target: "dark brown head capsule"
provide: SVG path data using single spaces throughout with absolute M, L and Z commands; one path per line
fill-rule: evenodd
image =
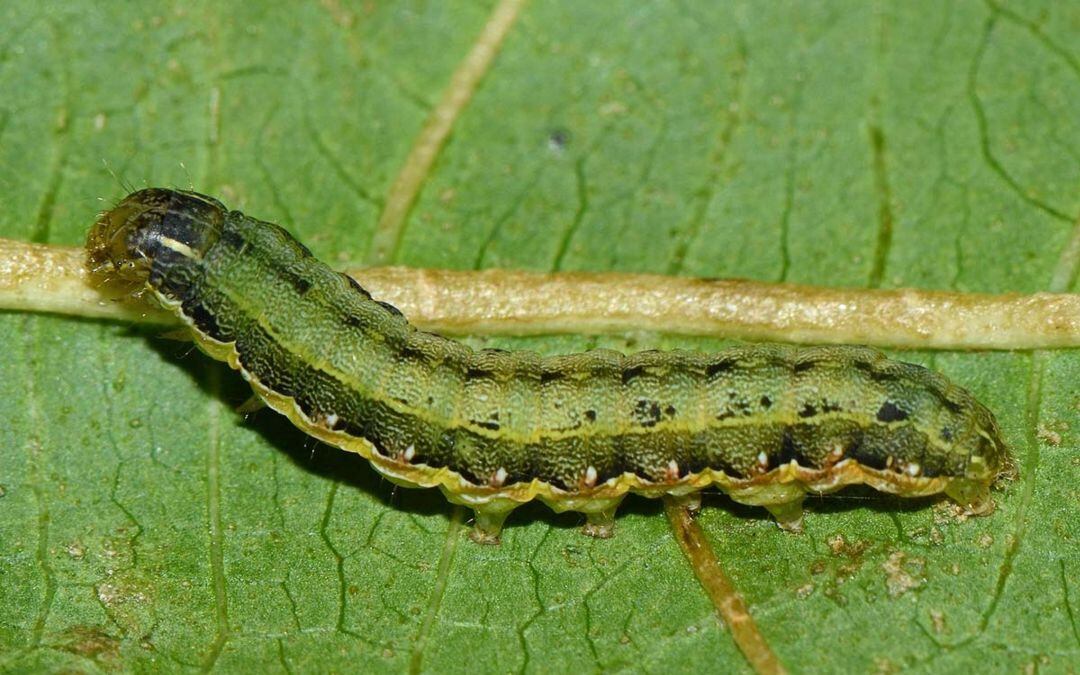
M 148 188 L 130 194 L 110 210 L 103 213 L 89 233 L 87 242 L 88 262 L 91 271 L 106 278 L 137 284 L 147 282 L 171 296 L 182 296 L 187 273 L 219 239 L 228 211 L 221 203 L 210 197 L 195 192 L 156 188 Z

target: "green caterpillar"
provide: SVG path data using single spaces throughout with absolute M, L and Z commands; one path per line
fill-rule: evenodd
M 239 370 L 262 400 L 315 438 L 366 457 L 379 472 L 402 486 L 439 487 L 451 501 L 475 509 L 475 540 L 496 543 L 506 516 L 521 504 L 537 497 L 556 510 L 584 512 L 587 534 L 610 537 L 616 508 L 629 491 L 650 496 L 674 495 L 692 503 L 704 487 L 718 486 L 738 502 L 766 506 L 784 529 L 799 530 L 806 492 L 827 493 L 858 482 L 905 497 L 944 493 L 974 514 L 992 509 L 989 487 L 1010 463 L 992 412 L 943 377 L 920 366 L 894 361 L 867 347 L 744 346 L 713 353 L 648 351 L 627 356 L 607 349 L 546 358 L 528 351 L 479 350 L 414 328 L 395 307 L 375 300 L 352 279 L 329 268 L 279 226 L 230 211 L 213 198 L 187 191 L 144 189 L 130 195 L 100 217 L 87 238 L 88 263 L 96 275 L 143 290 L 186 323 L 201 350 Z

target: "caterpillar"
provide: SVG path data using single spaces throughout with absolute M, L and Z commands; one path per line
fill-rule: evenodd
M 104 282 L 130 285 L 182 319 L 201 351 L 239 371 L 264 403 L 322 442 L 360 454 L 392 482 L 408 487 L 439 487 L 449 500 L 475 511 L 473 539 L 496 544 L 506 517 L 515 508 L 536 497 L 557 511 L 583 512 L 585 533 L 602 538 L 613 534 L 615 510 L 627 493 L 674 497 L 693 507 L 703 489 L 714 485 L 739 503 L 765 506 L 784 530 L 800 530 L 806 493 L 829 493 L 853 483 L 908 497 L 943 493 L 974 515 L 992 510 L 989 487 L 1011 464 L 993 414 L 964 390 L 937 373 L 860 346 L 798 347 L 768 344 L 739 346 L 716 352 L 648 351 L 627 355 L 608 349 L 545 357 L 531 351 L 480 350 L 413 327 L 397 308 L 375 299 L 353 279 L 331 269 L 281 227 L 229 210 L 215 199 L 192 191 L 152 188 L 135 191 L 99 217 L 87 237 L 87 266 Z

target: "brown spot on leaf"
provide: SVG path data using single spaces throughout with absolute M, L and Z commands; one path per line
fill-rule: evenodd
M 107 633 L 101 626 L 74 625 L 69 627 L 56 636 L 57 645 L 64 650 L 82 657 L 98 660 L 112 660 L 118 658 L 119 654 L 120 640 Z
M 882 564 L 882 568 L 886 573 L 886 587 L 889 595 L 895 598 L 921 586 L 925 583 L 925 560 L 917 557 L 910 557 L 903 551 L 897 550 L 890 554 L 889 558 Z

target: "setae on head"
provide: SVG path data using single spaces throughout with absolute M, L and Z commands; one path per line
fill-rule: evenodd
M 136 283 L 145 282 L 154 270 L 180 262 L 198 259 L 220 238 L 221 229 L 228 212 L 222 204 L 213 198 L 195 192 L 160 188 L 148 188 L 131 193 L 111 209 L 103 213 L 92 228 L 87 239 L 88 263 L 91 271 L 109 278 Z

